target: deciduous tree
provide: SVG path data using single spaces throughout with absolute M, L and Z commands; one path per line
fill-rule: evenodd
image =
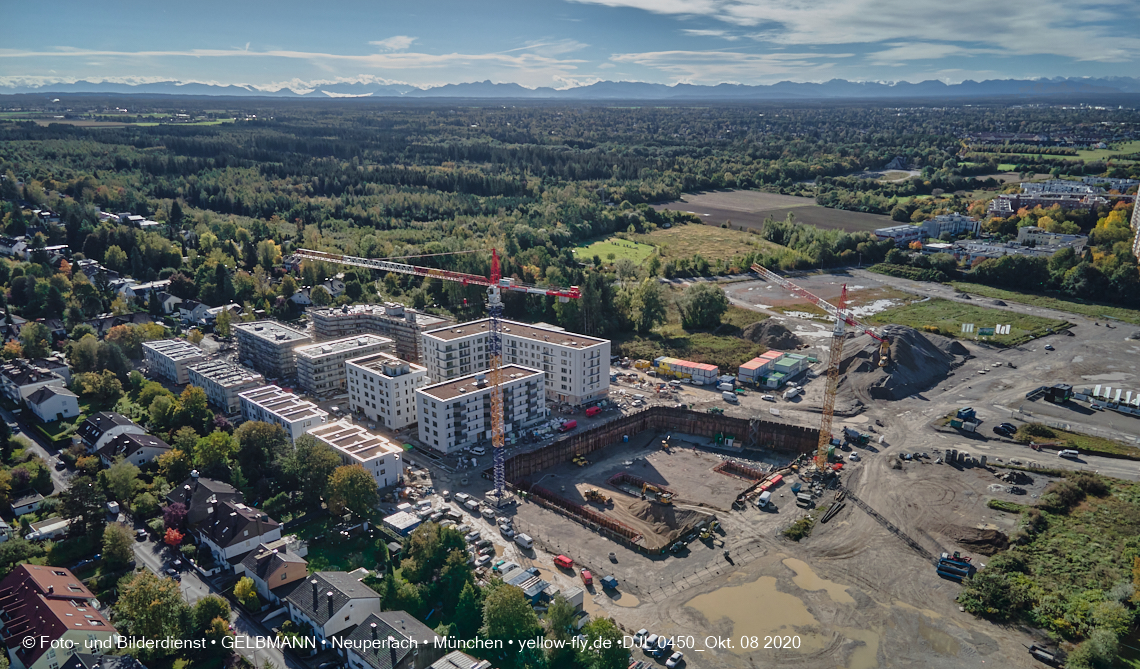
M 338 467 L 329 478 L 327 494 L 327 499 L 330 510 L 335 514 L 340 514 L 346 509 L 360 515 L 365 515 L 379 500 L 377 485 L 372 475 L 362 466 L 358 464 Z
M 103 533 L 102 552 L 103 558 L 112 569 L 124 566 L 133 559 L 134 555 L 133 547 L 134 541 L 131 530 L 125 525 L 121 523 L 111 523 L 106 526 Z

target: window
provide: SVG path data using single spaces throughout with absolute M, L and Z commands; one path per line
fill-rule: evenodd
M 284 573 L 281 576 L 281 580 L 285 580 L 288 576 L 288 574 Z

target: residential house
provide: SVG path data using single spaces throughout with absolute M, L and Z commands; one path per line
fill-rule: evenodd
M 461 651 L 452 651 L 430 665 L 429 669 L 490 669 L 494 666 L 492 662 L 475 658 Z
M 133 434 L 146 435 L 146 430 L 121 414 L 103 411 L 89 416 L 76 430 L 90 453 L 96 452 L 112 439 L 122 434 Z
M 61 352 L 54 352 L 46 358 L 37 358 L 30 361 L 37 367 L 51 371 L 62 377 L 66 383 L 70 384 L 72 378 L 70 368 L 66 360 L 65 355 Z
M 86 644 L 94 642 L 109 644 L 118 633 L 101 612 L 94 594 L 69 570 L 61 567 L 19 564 L 0 583 L 0 614 L 4 627 L 4 640 L 9 649 L 12 667 L 16 669 L 56 669 Z
M 78 416 L 80 412 L 77 395 L 65 387 L 53 386 L 44 386 L 27 397 L 25 401 L 28 408 L 41 422 L 48 423 Z
M 443 639 L 409 613 L 402 611 L 387 611 L 370 615 L 346 637 L 346 644 L 348 665 L 354 669 L 427 669 L 444 655 Z
M 151 292 L 161 292 L 167 290 L 170 284 L 170 280 L 160 280 L 151 282 L 126 286 L 122 292 L 123 296 L 129 299 L 135 299 L 140 298 L 148 301 Z
M 108 467 L 120 458 L 135 465 L 140 467 L 154 460 L 159 456 L 171 450 L 171 446 L 157 437 L 147 434 L 124 433 L 114 437 L 105 443 L 98 451 L 99 456 L 104 465 Z
M 251 577 L 261 597 L 276 604 L 291 593 L 295 587 L 302 586 L 308 574 L 306 561 L 303 554 L 307 554 L 307 547 L 294 537 L 285 537 L 275 541 L 259 544 L 257 548 L 247 554 L 236 568 L 237 574 Z M 299 546 L 300 552 L 293 552 L 293 546 Z
M 2 543 L 17 535 L 16 534 L 8 522 L 0 518 L 0 543 Z
M 206 519 L 197 525 L 194 531 L 201 544 L 209 548 L 219 562 L 225 561 L 235 566 L 240 564 L 242 557 L 254 550 L 260 544 L 274 541 L 281 538 L 281 525 L 262 511 L 250 507 L 239 501 L 232 500 L 219 502 L 208 506 Z
M 197 471 L 193 471 L 190 477 L 179 486 L 173 489 L 165 496 L 168 503 L 181 503 L 187 508 L 186 527 L 194 528 L 207 519 L 210 514 L 209 510 L 212 505 L 225 501 L 243 501 L 243 493 L 226 483 L 207 478 L 200 478 Z
M 21 493 L 14 494 L 10 502 L 13 513 L 16 517 L 38 510 L 45 497 L 34 491 L 28 490 Z
M 89 325 L 95 330 L 98 337 L 103 338 L 111 328 L 120 325 L 137 325 L 153 323 L 154 319 L 148 313 L 140 312 L 131 312 L 133 313 L 120 315 L 112 314 L 104 314 L 83 322 Z
M 299 290 L 288 298 L 290 301 L 299 306 L 304 307 L 312 305 L 310 289 L 309 287 L 304 287 Z
M 169 315 L 177 311 L 178 305 L 184 300 L 167 292 L 158 292 L 158 298 L 163 314 Z
M 179 315 L 185 323 L 196 323 L 205 318 L 209 310 L 209 306 L 194 300 L 185 300 L 178 304 Z
M 295 623 L 309 625 L 314 631 L 319 645 L 332 637 L 363 623 L 371 614 L 379 614 L 381 610 L 380 595 L 361 582 L 368 573 L 364 568 L 351 572 L 316 572 L 301 585 L 297 587 L 284 599 L 290 619 Z
M 0 237 L 0 255 L 11 257 L 22 257 L 28 246 L 25 242 L 23 237 L 6 237 Z
M 64 387 L 67 383 L 61 376 L 51 371 L 37 366 L 30 361 L 23 359 L 16 359 L 0 366 L 0 393 L 10 401 L 17 404 L 25 400 L 39 389 L 48 386 Z
M 339 297 L 345 292 L 345 282 L 340 278 L 335 277 L 326 280 L 319 285 L 323 286 L 330 294 L 334 299 Z

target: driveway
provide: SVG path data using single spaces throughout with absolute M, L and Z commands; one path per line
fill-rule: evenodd
M 59 452 L 53 447 L 49 447 L 40 435 L 34 429 L 26 429 L 24 424 L 10 411 L 0 408 L 0 414 L 10 427 L 13 436 L 22 435 L 31 442 L 33 452 L 40 456 L 47 464 L 51 473 L 55 493 L 61 492 L 69 487 L 69 479 L 74 474 L 71 470 L 58 471 L 54 469 L 54 460 Z

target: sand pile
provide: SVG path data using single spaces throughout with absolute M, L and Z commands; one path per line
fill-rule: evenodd
M 785 351 L 793 350 L 804 344 L 800 338 L 779 322 L 770 319 L 746 326 L 742 333 L 743 338 L 754 343 L 759 343 L 770 349 Z
M 638 500 L 629 506 L 630 513 L 650 526 L 654 534 L 665 538 L 669 543 L 691 532 L 696 525 L 713 517 L 713 515 L 699 511 L 688 509 L 678 509 L 675 505 L 659 503 L 647 500 Z
M 968 349 L 960 343 L 950 338 L 923 333 L 909 327 L 888 325 L 882 331 L 891 342 L 891 363 L 885 368 L 879 368 L 879 343 L 866 334 L 847 341 L 841 372 L 847 375 L 840 391 L 849 396 L 847 400 L 896 400 L 928 390 L 942 380 L 969 355 Z

